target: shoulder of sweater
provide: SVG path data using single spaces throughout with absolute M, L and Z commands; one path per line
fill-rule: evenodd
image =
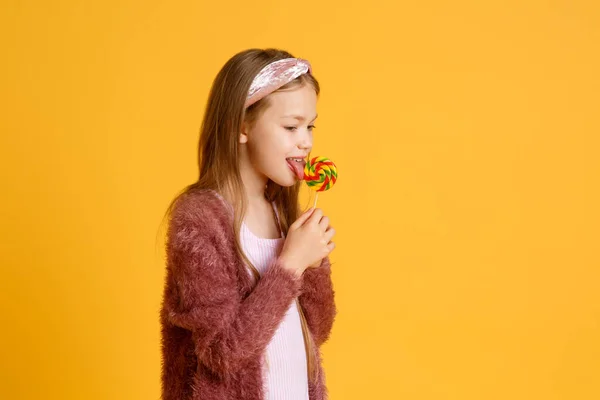
M 201 226 L 205 228 L 221 230 L 230 225 L 230 213 L 223 201 L 214 191 L 207 189 L 201 189 L 181 195 L 174 204 L 171 216 L 171 221 L 173 225 L 182 226 L 188 225 Z

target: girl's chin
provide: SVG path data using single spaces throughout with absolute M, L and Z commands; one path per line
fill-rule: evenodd
M 269 177 L 273 182 L 280 186 L 285 187 L 289 187 L 293 186 L 298 182 L 298 178 L 294 172 L 290 169 L 288 169 L 286 174 L 283 176 L 280 175 L 275 177 Z
M 292 181 L 287 181 L 283 182 L 279 181 L 273 181 L 278 185 L 284 187 L 291 187 L 295 185 L 297 181 L 298 180 L 294 180 Z
M 288 177 L 283 178 L 285 179 L 281 179 L 281 177 L 275 178 L 276 179 L 272 178 L 270 179 L 276 184 L 283 187 L 290 187 L 295 185 L 298 181 L 298 180 L 293 174 Z

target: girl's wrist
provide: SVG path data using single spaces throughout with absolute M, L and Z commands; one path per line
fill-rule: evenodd
M 300 278 L 301 276 L 303 271 L 299 268 L 297 266 L 288 256 L 284 255 L 282 255 L 279 259 L 279 263 L 281 267 L 282 268 L 290 272 L 295 276 L 293 277 Z

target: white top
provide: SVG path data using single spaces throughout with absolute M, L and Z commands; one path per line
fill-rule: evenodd
M 299 313 L 295 301 L 292 301 L 283 319 L 266 349 L 264 368 L 263 372 L 265 396 L 265 400 L 309 400 L 308 387 L 306 354 Z M 274 239 L 260 238 L 253 234 L 244 222 L 242 223 L 240 237 L 243 250 L 247 256 L 262 276 L 271 262 L 277 258 L 285 240 L 283 233 L 280 228 L 281 237 Z M 279 224 L 279 217 L 276 207 L 272 204 Z M 251 274 L 250 267 L 247 271 Z

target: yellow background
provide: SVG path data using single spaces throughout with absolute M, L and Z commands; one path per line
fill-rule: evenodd
M 160 367 L 158 312 L 162 293 L 164 267 L 158 231 L 163 211 L 176 192 L 196 178 L 196 144 L 202 113 L 212 79 L 228 57 L 245 48 L 276 46 L 310 60 L 322 85 L 314 155 L 330 156 L 340 169 L 338 185 L 318 199 L 338 231 L 333 261 L 339 313 L 330 342 L 323 347 L 331 399 L 600 399 L 600 324 L 599 185 L 600 8 L 597 1 L 355 1 L 335 2 L 229 1 L 11 1 L 3 1 L 0 24 L 2 51 L 1 76 L 1 267 L 0 399 L 159 399 Z

